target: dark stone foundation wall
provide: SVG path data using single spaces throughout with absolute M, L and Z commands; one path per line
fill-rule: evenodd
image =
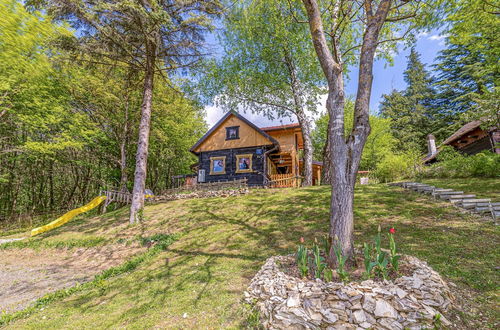
M 200 169 L 205 169 L 205 182 L 229 181 L 246 178 L 248 179 L 248 185 L 254 186 L 263 185 L 264 179 L 263 173 L 264 169 L 264 153 L 273 146 L 263 146 L 259 147 L 244 148 L 220 150 L 200 153 L 199 157 L 200 165 Z M 252 168 L 253 172 L 249 173 L 235 173 L 237 168 L 236 156 L 241 154 L 252 154 Z M 226 156 L 225 173 L 226 174 L 210 175 L 210 157 Z M 257 149 L 262 149 L 261 155 L 257 155 Z

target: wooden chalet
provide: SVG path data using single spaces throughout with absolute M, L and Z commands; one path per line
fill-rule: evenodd
M 228 112 L 189 150 L 198 157 L 199 161 L 196 167 L 198 174 L 197 182 L 209 182 L 228 181 L 246 178 L 249 185 L 255 186 L 270 185 L 276 187 L 287 187 L 297 185 L 302 167 L 302 162 L 298 155 L 303 146 L 303 139 L 300 126 L 296 124 L 259 128 L 238 113 Z M 313 184 L 320 184 L 322 162 L 313 162 Z
M 493 152 L 500 153 L 500 130 L 494 127 L 492 128 L 485 127 L 484 120 L 476 120 L 466 124 L 455 132 L 442 143 L 442 146 L 451 146 L 464 154 L 473 155 L 482 151 L 489 150 Z M 436 157 L 439 152 L 440 151 L 436 149 L 433 135 L 429 135 L 428 139 L 429 151 L 428 155 L 424 159 L 424 163 L 431 163 L 436 161 Z

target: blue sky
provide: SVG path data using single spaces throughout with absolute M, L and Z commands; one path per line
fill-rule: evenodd
M 379 104 L 383 94 L 388 94 L 394 89 L 400 90 L 404 89 L 406 85 L 403 78 L 403 73 L 407 65 L 407 57 L 410 50 L 401 45 L 398 52 L 394 57 L 394 63 L 391 67 L 384 61 L 376 61 L 374 65 L 374 78 L 370 106 L 372 114 L 378 112 Z M 421 55 L 421 60 L 426 64 L 426 68 L 431 71 L 431 67 L 439 51 L 445 47 L 444 38 L 439 31 L 435 30 L 426 33 L 421 33 L 417 36 L 416 49 Z M 286 118 L 272 121 L 261 116 L 249 113 L 243 115 L 253 122 L 258 126 L 267 126 L 284 124 L 296 122 L 295 118 L 290 119 Z M 224 114 L 221 108 L 213 106 L 206 106 L 206 121 L 211 126 L 217 122 Z M 346 93 L 350 95 L 355 95 L 356 91 L 357 77 L 357 71 L 354 67 L 350 75 L 351 79 L 346 82 Z M 324 111 L 324 105 L 321 105 L 320 111 Z

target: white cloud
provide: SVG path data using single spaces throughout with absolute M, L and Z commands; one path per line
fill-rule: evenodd
M 436 41 L 441 40 L 445 38 L 445 36 L 441 35 L 432 35 L 427 39 Z
M 445 39 L 449 36 L 446 34 L 441 34 L 443 35 L 435 34 L 428 37 L 429 40 L 434 41 L 438 41 L 440 46 L 444 46 L 445 44 Z

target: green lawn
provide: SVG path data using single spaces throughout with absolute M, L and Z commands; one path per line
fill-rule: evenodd
M 149 206 L 145 210 L 146 221 L 136 227 L 127 225 L 127 210 L 119 210 L 100 217 L 78 220 L 36 239 L 47 242 L 36 244 L 39 248 L 59 248 L 48 241 L 73 243 L 67 246 L 77 246 L 76 242 L 91 242 L 120 244 L 141 236 L 149 236 L 156 233 L 177 234 L 177 240 L 164 251 L 144 260 L 138 267 L 127 273 L 105 279 L 97 285 L 81 290 L 64 298 L 58 299 L 9 324 L 13 328 L 119 328 L 238 328 L 248 326 L 248 308 L 241 303 L 242 293 L 265 260 L 272 255 L 290 253 L 295 249 L 299 237 L 304 236 L 309 241 L 326 233 L 328 226 L 329 188 L 324 186 L 299 189 L 257 190 L 240 197 L 182 200 Z M 457 285 L 464 295 L 471 295 L 470 314 L 460 316 L 468 322 L 487 322 L 482 326 L 494 328 L 498 320 L 498 291 L 499 229 L 492 224 L 480 221 L 448 205 L 413 192 L 383 185 L 357 187 L 355 205 L 355 233 L 357 246 L 373 238 L 379 224 L 385 229 L 394 226 L 397 230 L 396 239 L 400 250 L 428 261 L 431 266 Z

